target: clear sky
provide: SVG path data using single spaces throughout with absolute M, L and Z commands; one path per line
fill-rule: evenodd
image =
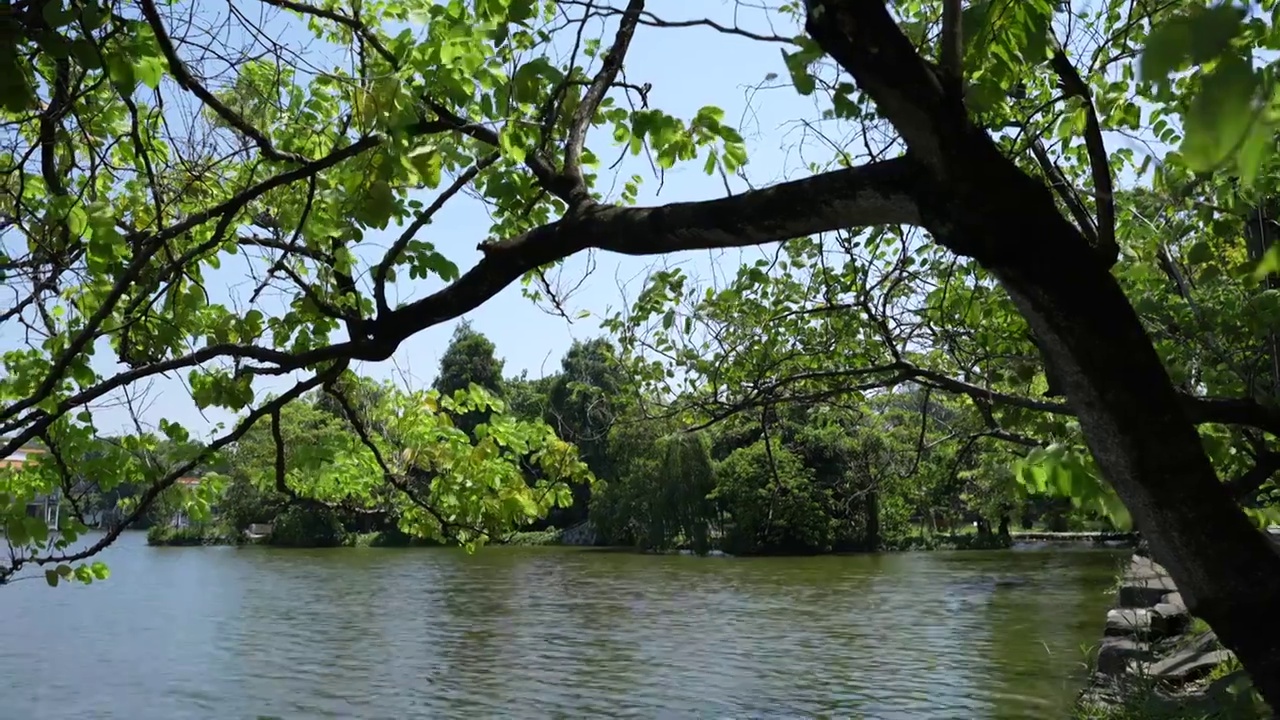
M 687 120 L 704 105 L 718 105 L 745 136 L 750 153 L 749 178 L 757 186 L 808 173 L 804 163 L 829 159 L 803 121 L 818 118 L 813 99 L 798 96 L 789 84 L 778 45 L 725 35 L 707 27 L 639 28 L 624 68 L 627 82 L 652 85 L 650 105 Z M 584 309 L 591 317 L 570 322 L 534 305 L 514 284 L 465 318 L 494 341 L 510 376 L 527 370 L 532 377 L 554 372 L 571 341 L 601 334 L 600 319 L 622 307 L 655 265 L 684 264 L 693 276 L 708 278 L 712 272 L 733 273 L 744 258 L 759 257 L 758 248 L 711 255 L 705 252 L 655 258 L 633 258 L 603 253 L 571 258 L 560 273 L 561 287 L 576 287 L 566 304 L 571 318 Z M 646 157 L 627 157 L 615 171 L 602 170 L 601 186 L 608 189 L 612 177 L 644 176 L 640 204 L 708 199 L 726 194 L 723 179 L 704 175 L 699 161 L 676 167 L 659 180 Z M 485 238 L 490 222 L 480 202 L 459 196 L 421 234 L 464 270 L 480 258 L 474 246 Z M 356 367 L 359 373 L 421 387 L 431 383 L 456 321 L 428 329 L 405 342 L 390 361 Z M 144 426 L 154 427 L 161 418 L 183 422 L 197 432 L 233 418 L 222 411 L 199 412 L 189 398 L 181 377 L 159 379 L 134 393 L 134 410 L 141 414 Z M 789 36 L 799 31 L 798 26 L 769 26 L 765 15 L 722 0 L 652 0 L 648 10 L 663 19 L 676 20 L 703 17 L 757 31 Z M 257 283 L 245 262 L 232 260 L 207 277 L 211 299 L 236 305 Z M 102 433 L 131 429 L 130 413 L 115 395 L 112 402 L 95 405 L 95 419 Z M 404 272 L 390 299 L 411 300 L 440 287 L 438 283 L 409 280 Z M 607 127 L 597 131 L 589 142 L 607 166 L 618 157 Z M 375 259 L 398 232 L 397 227 L 367 235 L 368 252 L 360 254 Z M 0 327 L 0 348 L 9 349 L 21 342 L 21 327 Z M 587 33 L 610 39 L 614 28 L 598 24 Z M 284 388 L 278 381 L 260 386 L 263 393 Z M 286 42 L 304 39 L 291 29 L 280 39 Z M 733 191 L 745 190 L 746 184 L 734 178 Z M 110 366 L 99 362 L 99 371 L 110 372 Z M 237 5 L 253 6 L 252 0 L 240 0 Z M 105 346 L 98 359 L 110 354 Z

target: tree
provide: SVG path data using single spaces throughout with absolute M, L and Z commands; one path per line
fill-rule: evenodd
M 469 322 L 464 321 L 458 325 L 453 334 L 450 343 L 441 359 L 439 373 L 434 383 L 434 388 L 443 394 L 450 395 L 459 390 L 464 390 L 474 383 L 500 398 L 503 394 L 502 361 L 495 357 L 496 348 L 488 338 L 474 329 Z
M 440 362 L 440 370 L 433 387 L 446 396 L 469 389 L 473 386 L 481 388 L 498 397 L 503 395 L 502 361 L 495 357 L 495 346 L 488 338 L 473 329 L 469 322 L 464 321 L 457 326 Z M 490 417 L 488 411 L 473 411 L 456 418 L 459 427 L 472 436 L 478 426 L 487 422 Z
M 550 383 L 547 396 L 546 420 L 562 438 L 578 447 L 581 457 L 596 477 L 616 477 L 616 469 L 609 451 L 608 435 L 615 420 L 626 405 L 623 396 L 627 383 L 615 356 L 615 347 L 606 338 L 597 338 L 586 342 L 576 341 L 563 357 L 561 371 Z M 571 525 L 584 519 L 590 502 L 590 488 L 584 485 L 574 489 L 575 498 L 574 505 L 561 520 Z
M 664 26 L 637 0 L 615 9 L 527 2 L 392 2 L 358 12 L 292 0 L 262 0 L 300 15 L 328 54 L 351 57 L 350 67 L 317 74 L 292 66 L 289 53 L 183 43 L 195 13 L 145 0 L 111 3 L 14 3 L 6 10 L 0 60 L 6 145 L 0 211 L 7 236 L 0 268 L 18 293 L 3 322 L 35 327 L 30 344 L 5 354 L 0 431 L 6 454 L 36 438 L 57 447 L 65 465 L 42 462 L 4 480 L 10 499 L 51 487 L 83 461 L 95 429 L 91 402 L 165 373 L 185 372 L 197 403 L 246 413 L 236 426 L 203 445 L 214 454 L 302 394 L 337 378 L 350 362 L 384 360 L 411 334 L 471 311 L 514 281 L 589 247 L 636 255 L 743 246 L 872 227 L 917 227 L 948 252 L 975 261 L 982 285 L 1023 317 L 1095 462 L 1198 614 L 1234 649 L 1271 705 L 1280 705 L 1280 628 L 1268 619 L 1280 599 L 1280 558 L 1220 481 L 1194 423 L 1252 428 L 1260 461 L 1271 457 L 1277 413 L 1264 397 L 1218 398 L 1180 394 L 1113 269 L 1123 245 L 1113 179 L 1134 154 L 1107 150 L 1102 127 L 1142 130 L 1146 100 L 1151 132 L 1186 136 L 1160 169 L 1161 185 L 1181 202 L 1206 181 L 1225 196 L 1266 196 L 1275 165 L 1270 93 L 1249 52 L 1272 42 L 1273 27 L 1229 6 L 1116 4 L 1080 19 L 1071 4 L 993 0 L 968 6 L 955 0 L 888 5 L 870 0 L 815 0 L 780 5 L 777 19 L 804 25 L 794 38 L 713 25 L 730 34 L 787 47 L 786 68 L 800 93 L 820 93 L 833 121 L 879 123 L 887 138 L 863 164 L 843 147 L 829 170 L 712 200 L 630 208 L 634 184 L 613 201 L 602 191 L 588 138 L 601 125 L 635 153 L 649 148 L 661 168 L 701 158 L 709 172 L 735 173 L 746 159 L 741 138 L 712 107 L 684 120 L 622 96 L 646 91 L 620 79 L 636 28 Z M 490 199 L 493 225 L 476 264 L 465 274 L 418 234 L 449 200 L 469 188 Z M 204 277 L 223 260 L 245 252 L 270 293 L 252 292 L 236 310 L 208 295 Z M 564 62 L 551 60 L 550 40 L 601 14 L 616 23 L 607 42 L 577 44 Z M 115 538 L 111 535 L 80 555 L 22 541 L 0 579 L 27 564 L 56 566 L 85 559 Z M 144 507 L 200 459 L 161 472 L 114 457 L 118 477 L 145 483 Z M 400 274 L 440 281 L 441 289 L 395 306 L 387 290 Z M 487 501 L 449 484 L 434 500 L 484 516 Z M 365 241 L 365 232 L 395 223 L 403 229 L 384 252 Z M 298 378 L 294 387 L 267 398 L 253 380 L 265 376 Z M 1049 127 L 1081 141 L 1056 150 L 1036 141 Z M 392 29 L 409 20 L 426 23 L 421 37 Z M 1264 267 L 1280 268 L 1280 249 L 1263 250 Z M 219 43 L 278 32 L 217 34 Z M 410 188 L 435 191 L 428 203 L 409 197 Z M 165 113 L 200 110 L 170 124 Z M 94 351 L 120 361 L 93 365 Z

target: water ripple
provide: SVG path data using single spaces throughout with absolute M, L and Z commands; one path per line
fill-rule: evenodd
M 0 609 L 10 621 L 0 671 L 9 680 L 1 716 L 17 718 L 186 718 L 627 717 L 773 718 L 798 717 L 933 718 L 1041 717 L 1062 712 L 1080 683 L 1080 646 L 1096 640 L 1117 552 L 998 552 L 753 560 L 642 556 L 595 551 L 490 549 L 470 557 L 458 552 L 411 550 L 278 551 L 267 549 L 150 549 L 136 536 L 128 536 L 108 557 L 114 572 L 111 583 L 62 592 L 23 582 L 0 592 Z

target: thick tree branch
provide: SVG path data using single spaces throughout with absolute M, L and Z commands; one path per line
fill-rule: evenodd
M 859 86 L 875 103 L 882 115 L 894 125 L 916 157 L 924 164 L 935 168 L 939 167 L 944 145 L 949 144 L 939 133 L 940 127 L 951 134 L 962 133 L 971 126 L 961 106 L 948 102 L 937 70 L 917 53 L 913 45 L 903 34 L 883 3 L 876 0 L 805 0 L 807 11 L 806 30 L 832 58 L 853 75 Z
M 1256 492 L 1280 471 L 1280 453 L 1268 451 L 1262 453 L 1256 460 L 1254 467 L 1226 483 L 1229 492 L 1238 499 L 1244 499 Z
M 527 272 L 591 247 L 629 255 L 654 255 L 686 250 L 744 247 L 785 240 L 816 233 L 886 224 L 916 224 L 919 214 L 915 199 L 918 168 L 909 159 L 897 159 L 836 171 L 720 199 L 643 208 L 597 206 L 508 240 L 479 246 L 485 258 L 449 287 L 398 309 L 379 321 L 372 344 L 388 356 L 401 341 L 419 330 L 459 316 L 475 308 Z
M 569 126 L 565 152 L 563 172 L 574 184 L 571 207 L 577 207 L 590 198 L 582 175 L 581 158 L 588 130 L 603 98 L 619 74 L 640 16 L 644 8 L 644 0 L 630 0 L 623 14 L 613 43 L 603 61 L 602 66 L 589 85 L 574 113 Z
M 943 0 L 943 6 L 939 64 L 942 72 L 945 92 L 952 93 L 959 97 L 963 97 L 963 49 L 962 0 Z

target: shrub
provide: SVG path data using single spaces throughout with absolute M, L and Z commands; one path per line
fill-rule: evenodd
M 326 508 L 313 508 L 294 505 L 275 517 L 269 544 L 290 547 L 336 547 L 344 544 L 347 535 L 336 513 Z

